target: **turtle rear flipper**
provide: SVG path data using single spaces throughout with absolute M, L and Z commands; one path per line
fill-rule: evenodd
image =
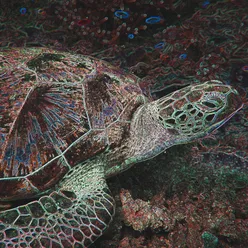
M 49 196 L 43 196 L 38 200 L 0 213 L 0 247 L 30 247 L 35 248 L 40 247 L 44 247 L 48 248 L 53 247 L 87 247 L 99 237 L 108 226 L 112 219 L 114 212 L 114 201 L 109 192 L 103 173 L 102 167 L 91 163 L 86 166 L 79 165 L 70 172 L 61 183 L 59 191 L 53 191 Z

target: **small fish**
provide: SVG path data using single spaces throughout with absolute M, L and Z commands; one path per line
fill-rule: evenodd
M 78 20 L 77 23 L 78 26 L 83 26 L 87 25 L 91 23 L 91 20 L 87 18 L 83 18 L 85 19 Z
M 135 37 L 134 34 L 130 33 L 129 35 L 128 33 L 128 38 L 131 39 L 133 39 Z
M 158 43 L 153 47 L 156 49 L 162 49 L 165 45 L 165 41 L 164 43 L 163 41 Z
M 207 8 L 207 7 L 210 3 L 210 1 L 204 1 L 202 5 L 203 8 Z
M 187 54 L 181 54 L 179 57 L 180 60 L 183 60 L 187 58 Z
M 121 19 L 127 19 L 129 17 L 129 13 L 123 10 L 116 10 L 114 13 L 115 16 Z
M 22 14 L 20 15 L 25 15 L 27 13 L 27 9 L 24 7 L 23 7 L 19 9 L 19 12 Z
M 148 24 L 155 24 L 160 22 L 161 21 L 161 17 L 159 16 L 152 16 L 148 18 L 146 18 L 145 22 Z
M 37 15 L 44 16 L 46 15 L 46 11 L 43 10 L 45 9 L 40 8 L 42 9 L 36 9 L 36 11 Z
M 244 65 L 242 68 L 242 72 L 243 71 L 247 73 L 248 73 L 248 65 Z

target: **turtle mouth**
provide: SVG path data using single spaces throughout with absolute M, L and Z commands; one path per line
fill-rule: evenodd
M 217 129 L 221 127 L 223 125 L 236 114 L 239 110 L 243 108 L 244 104 L 242 98 L 239 93 L 236 89 L 233 89 L 227 97 L 226 103 L 225 104 L 223 108 L 218 111 L 216 118 L 214 118 L 215 123 L 214 123 L 211 125 L 209 130 L 208 133 L 212 132 Z
M 238 111 L 242 109 L 244 104 L 242 102 L 241 106 L 230 114 L 223 120 L 216 123 L 209 129 L 208 134 L 218 129 L 222 126 L 235 115 Z

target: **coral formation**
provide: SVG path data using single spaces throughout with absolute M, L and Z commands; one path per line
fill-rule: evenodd
M 121 190 L 120 196 L 122 204 L 122 208 L 125 224 L 132 227 L 135 231 L 143 231 L 148 228 L 155 229 L 153 230 L 160 229 L 166 231 L 171 231 L 173 224 L 171 219 L 172 219 L 166 208 L 161 208 L 155 205 L 151 205 L 150 202 L 146 202 L 139 199 L 133 201 L 131 194 L 126 190 Z

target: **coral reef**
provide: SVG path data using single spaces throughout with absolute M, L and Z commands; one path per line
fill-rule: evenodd
M 167 208 L 161 208 L 157 206 L 153 206 L 150 202 L 146 202 L 139 199 L 133 201 L 131 194 L 126 190 L 122 190 L 120 194 L 124 219 L 126 225 L 131 226 L 134 230 L 139 231 L 143 231 L 148 228 L 155 229 L 161 229 L 165 231 L 170 231 L 173 225 L 172 218 L 166 209 Z
M 95 247 L 133 248 L 138 247 L 142 248 L 161 247 L 223 247 L 234 248 L 245 247 L 248 241 L 247 231 L 248 227 L 248 211 L 247 206 L 248 200 L 247 196 L 248 190 L 248 173 L 229 168 L 235 167 L 236 160 L 230 160 L 229 167 L 225 168 L 217 157 L 205 158 L 201 163 L 197 163 L 192 155 L 194 151 L 194 145 L 188 147 L 172 148 L 165 154 L 160 155 L 157 159 L 136 166 L 119 177 L 110 180 L 110 184 L 116 198 L 118 209 L 111 231 L 111 241 L 106 237 L 100 238 Z

